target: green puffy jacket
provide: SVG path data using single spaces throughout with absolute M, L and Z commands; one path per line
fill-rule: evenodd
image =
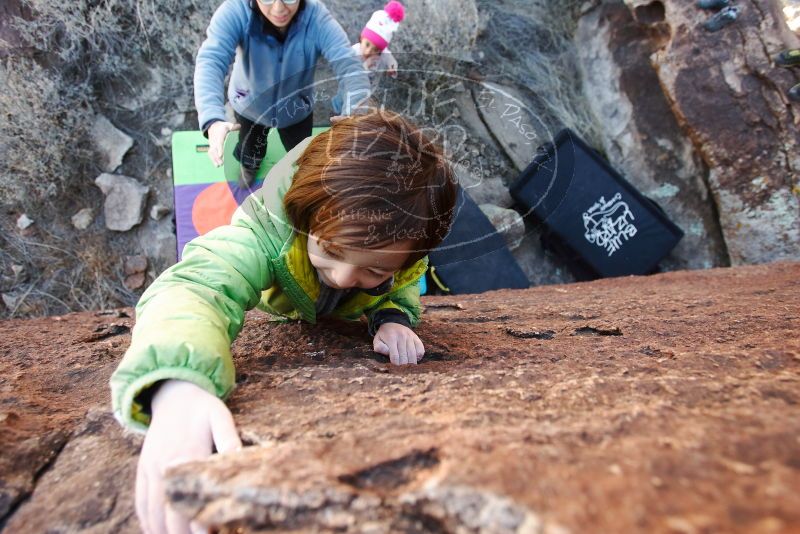
M 145 431 L 151 418 L 139 400 L 142 393 L 157 382 L 167 379 L 187 380 L 222 398 L 228 397 L 234 386 L 235 376 L 230 347 L 243 325 L 245 311 L 257 307 L 273 314 L 315 323 L 315 302 L 321 288 L 306 250 L 306 236 L 295 233 L 285 217 L 282 202 L 297 167 L 295 162 L 310 142 L 309 138 L 290 151 L 270 172 L 262 189 L 249 196 L 235 213 L 230 225 L 215 229 L 187 244 L 181 261 L 161 274 L 145 292 L 136 307 L 136 320 L 130 347 L 110 380 L 114 415 L 122 424 L 136 430 Z M 335 308 L 331 315 L 349 320 L 357 320 L 364 314 L 370 322 L 377 311 L 388 308 L 400 310 L 406 314 L 411 325 L 417 325 L 420 315 L 419 280 L 427 267 L 427 257 L 395 274 L 395 282 L 389 293 L 375 297 L 361 291 Z

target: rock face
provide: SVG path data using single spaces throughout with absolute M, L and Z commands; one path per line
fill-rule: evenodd
M 477 204 L 490 204 L 506 208 L 512 206 L 514 202 L 506 186 L 500 178 L 489 177 L 485 177 L 478 173 L 462 167 L 456 166 L 455 170 L 458 181 L 460 185 L 470 196 Z
M 505 152 L 513 163 L 517 171 L 521 172 L 529 165 L 536 153 L 537 147 L 546 141 L 552 139 L 552 135 L 528 107 L 525 98 L 513 88 L 485 82 L 480 87 L 473 89 L 473 95 L 482 119 Z
M 137 448 L 131 446 L 107 411 L 107 383 L 125 341 L 117 336 L 128 331 L 128 313 L 109 312 L 96 314 L 88 313 L 26 321 L 4 321 L 0 327 L 6 340 L 1 343 L 5 356 L 0 366 L 3 375 L 0 381 L 0 444 L 4 451 L 0 461 L 0 526 L 4 532 L 43 532 L 48 530 L 75 531 L 93 528 L 98 532 L 136 532 L 130 516 L 133 504 L 131 491 L 119 487 L 119 483 L 129 484 L 135 472 L 134 460 Z M 11 516 L 41 498 L 49 501 L 50 510 L 39 509 L 16 528 L 8 523 Z M 105 524 L 99 509 L 112 510 L 116 501 L 117 511 L 113 516 L 114 524 Z M 115 525 L 129 525 L 118 531 Z M 120 454 L 119 447 L 129 449 Z
M 254 311 L 233 348 L 238 386 L 228 402 L 246 446 L 243 451 L 173 468 L 168 474 L 169 496 L 180 510 L 231 532 L 489 532 L 493 533 L 638 532 L 792 532 L 800 528 L 800 449 L 800 347 L 799 262 L 656 275 L 456 297 L 428 297 L 419 333 L 427 354 L 417 367 L 394 367 L 373 352 L 363 324 L 274 322 Z M 133 509 L 133 483 L 141 437 L 124 434 L 108 413 L 108 379 L 128 344 L 133 320 L 122 311 L 0 322 L 0 430 L 1 528 L 8 532 L 139 532 Z
M 738 264 L 800 258 L 800 115 L 784 93 L 798 81 L 797 74 L 775 66 L 770 58 L 785 48 L 800 46 L 800 39 L 788 30 L 780 12 L 780 3 L 774 0 L 750 0 L 738 3 L 741 12 L 736 22 L 715 33 L 708 33 L 701 24 L 710 14 L 685 2 L 625 0 L 633 14 L 650 27 L 655 51 L 650 57 L 659 81 L 675 115 L 709 170 L 708 183 L 717 205 L 720 223 L 731 263 Z
M 143 185 L 132 177 L 104 173 L 95 180 L 96 185 L 100 188 L 105 196 L 104 211 L 106 227 L 111 230 L 118 231 L 127 231 L 142 222 L 143 214 L 149 187 Z
M 667 29 L 655 22 L 651 25 L 637 21 L 626 6 L 618 2 L 601 4 L 583 15 L 579 22 L 576 37 L 576 47 L 582 67 L 585 97 L 603 127 L 601 131 L 602 147 L 612 166 L 624 175 L 637 189 L 657 202 L 686 234 L 680 243 L 661 264 L 666 269 L 704 268 L 728 264 L 729 260 L 716 215 L 714 202 L 706 183 L 708 172 L 688 137 L 683 133 L 660 86 L 649 57 L 657 49 L 659 31 L 667 33 Z M 659 18 L 655 12 L 648 20 L 653 22 Z

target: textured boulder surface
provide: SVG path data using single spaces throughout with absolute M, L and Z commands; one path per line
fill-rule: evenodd
M 625 0 L 635 17 L 648 27 L 655 50 L 651 57 L 659 82 L 675 115 L 709 170 L 707 181 L 718 208 L 719 220 L 731 262 L 737 264 L 800 258 L 800 114 L 787 98 L 786 91 L 800 80 L 797 70 L 777 68 L 771 59 L 783 49 L 800 46 L 800 38 L 788 30 L 780 10 L 782 4 L 775 0 L 752 0 L 736 3 L 742 11 L 735 22 L 715 33 L 707 32 L 701 24 L 711 15 L 688 2 Z
M 715 205 L 706 182 L 708 172 L 688 137 L 682 131 L 659 84 L 658 77 L 651 64 L 650 55 L 657 50 L 658 42 L 654 42 L 654 31 L 650 26 L 635 19 L 630 9 L 621 2 L 602 4 L 581 16 L 576 34 L 576 50 L 580 58 L 586 98 L 601 125 L 602 148 L 612 165 L 643 193 L 660 204 L 676 224 L 684 230 L 685 237 L 661 265 L 668 269 L 692 269 L 723 265 L 729 261 L 724 241 L 715 212 Z
M 119 335 L 129 332 L 130 318 L 126 312 L 98 312 L 26 321 L 5 321 L 0 328 L 3 334 L 0 388 L 0 492 L 0 522 L 6 523 L 4 532 L 43 532 L 49 529 L 80 530 L 99 532 L 135 531 L 131 488 L 136 458 L 141 443 L 138 437 L 125 437 L 109 413 L 108 379 L 128 341 Z M 16 523 L 15 510 L 23 511 Z M 43 498 L 43 509 L 34 503 Z M 24 513 L 31 505 L 33 516 Z
M 421 365 L 395 368 L 373 352 L 363 324 L 276 323 L 253 312 L 234 347 L 238 386 L 229 402 L 247 447 L 241 452 L 181 466 L 170 471 L 169 494 L 178 508 L 232 531 L 357 532 L 793 532 L 800 528 L 800 323 L 800 263 L 775 264 L 657 275 L 466 296 L 428 297 L 420 333 L 428 351 Z M 4 532 L 138 532 L 133 507 L 133 482 L 141 436 L 124 433 L 108 412 L 107 380 L 127 347 L 132 319 L 124 310 L 0 322 L 0 515 Z

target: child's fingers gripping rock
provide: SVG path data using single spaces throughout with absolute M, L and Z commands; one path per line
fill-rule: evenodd
M 219 450 L 231 450 L 241 446 L 230 412 L 222 400 L 191 383 L 168 379 L 160 388 L 151 402 L 152 418 L 140 455 L 136 483 L 136 502 L 137 514 L 145 532 L 156 533 L 190 532 L 189 520 L 168 507 L 165 492 L 165 475 L 168 468 L 182 462 L 200 459 L 210 455 L 214 446 Z
M 210 415 L 211 429 L 212 436 L 217 452 L 221 453 L 238 450 L 242 448 L 241 440 L 236 429 L 232 414 L 227 408 L 223 402 L 219 401 Z
M 391 363 L 397 365 L 416 364 L 424 350 L 421 342 L 413 330 L 403 325 L 395 323 L 385 323 L 377 330 L 374 340 L 374 350 L 379 353 L 389 356 Z
M 389 355 L 389 347 L 386 343 L 376 336 L 373 341 L 373 347 L 374 351 L 387 356 Z
M 418 362 L 421 361 L 425 353 L 424 345 L 423 344 L 419 337 L 415 335 L 414 339 L 414 343 L 416 351 L 417 359 Z
M 417 350 L 415 345 L 414 340 L 411 336 L 406 336 L 405 342 L 408 361 L 408 363 L 415 364 L 418 362 L 418 357 Z

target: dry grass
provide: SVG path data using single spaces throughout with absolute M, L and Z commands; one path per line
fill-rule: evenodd
M 204 35 L 205 26 L 218 2 L 214 0 L 78 0 L 74 2 L 51 0 L 26 0 L 25 4 L 32 14 L 30 20 L 17 18 L 13 23 L 19 35 L 19 42 L 5 44 L 14 51 L 0 66 L 0 112 L 7 122 L 0 134 L 0 146 L 3 152 L 0 162 L 0 200 L 4 205 L 39 204 L 72 188 L 74 193 L 87 184 L 80 181 L 94 163 L 94 156 L 85 142 L 92 115 L 97 111 L 112 116 L 121 108 L 121 101 L 142 92 L 143 75 L 151 65 L 163 73 L 163 82 L 155 98 L 162 103 L 190 97 L 194 55 Z
M 191 107 L 193 58 L 218 0 L 76 0 L 72 3 L 53 0 L 23 0 L 28 16 L 12 21 L 17 32 L 13 43 L 0 43 L 10 52 L 0 63 L 0 115 L 5 123 L 0 131 L 0 207 L 6 215 L 0 240 L 0 291 L 13 306 L 0 304 L 2 316 L 37 315 L 132 304 L 137 298 L 123 287 L 119 271 L 120 258 L 136 246 L 133 234 L 108 233 L 98 226 L 78 233 L 69 225 L 69 216 L 86 204 L 101 212 L 102 197 L 92 182 L 100 171 L 88 140 L 93 114 L 102 113 L 119 125 L 132 124 L 127 130 L 137 143 L 122 169 L 148 183 L 164 176 L 165 148 L 156 145 L 165 117 L 181 108 Z M 23 237 L 13 224 L 17 215 L 24 212 L 37 222 L 30 233 Z M 147 101 L 141 98 L 154 70 L 161 82 Z
M 84 141 L 88 135 L 87 118 L 90 109 L 88 98 L 90 92 L 85 84 L 74 80 L 66 81 L 58 71 L 45 69 L 29 58 L 13 58 L 0 65 L 0 80 L 2 87 L 0 94 L 0 107 L 5 118 L 4 126 L 0 133 L 0 196 L 6 204 L 36 205 L 64 191 L 74 177 L 84 172 L 93 155 Z
M 524 2 L 509 0 L 478 0 L 479 9 L 486 15 L 483 19 L 486 28 L 478 39 L 478 46 L 485 54 L 481 61 L 495 70 L 497 75 L 512 82 L 526 94 L 534 111 L 552 131 L 568 127 L 578 132 L 594 146 L 601 146 L 597 123 L 588 107 L 582 88 L 575 47 L 581 44 L 574 41 L 581 0 L 566 0 L 562 2 L 543 0 L 532 0 Z
M 0 238 L 0 274 L 0 292 L 5 295 L 2 317 L 10 318 L 24 316 L 60 314 L 72 311 L 87 311 L 134 304 L 136 297 L 121 286 L 122 275 L 114 264 L 101 235 L 90 235 L 77 240 L 60 238 L 54 235 L 41 236 L 39 230 L 28 236 L 22 236 L 16 229 L 4 228 Z

